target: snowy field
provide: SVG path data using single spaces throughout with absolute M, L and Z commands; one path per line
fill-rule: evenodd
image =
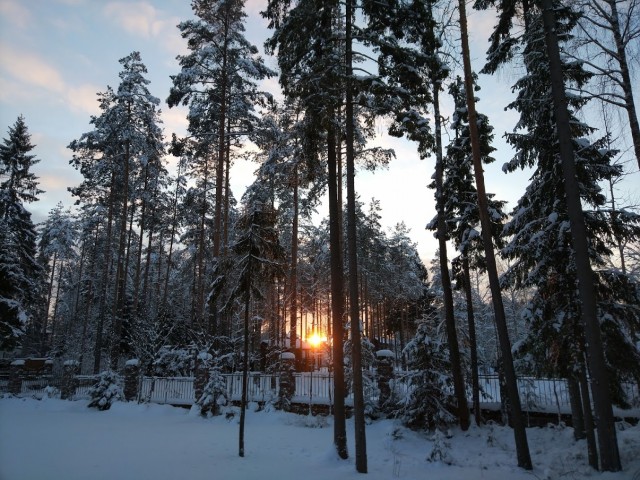
M 115 403 L 109 411 L 102 412 L 87 408 L 87 401 L 63 401 L 55 399 L 3 398 L 0 402 L 0 480 L 183 480 L 330 480 L 367 479 L 371 480 L 410 479 L 455 480 L 489 479 L 493 480 L 574 479 L 621 480 L 640 479 L 640 427 L 620 426 L 619 439 L 624 471 L 615 474 L 594 472 L 587 465 L 585 444 L 573 442 L 571 428 L 527 429 L 534 468 L 532 473 L 517 468 L 511 429 L 495 426 L 473 427 L 467 432 L 453 431 L 447 442 L 448 462 L 426 461 L 435 446 L 432 436 L 407 430 L 390 420 L 377 421 L 367 426 L 368 475 L 356 474 L 353 457 L 345 461 L 338 459 L 332 447 L 332 427 L 330 418 L 301 416 L 274 411 L 248 412 L 246 421 L 245 458 L 238 457 L 238 416 L 229 420 L 223 416 L 205 419 L 185 409 L 153 404 Z M 348 425 L 350 455 L 354 457 L 353 424 L 351 419 Z

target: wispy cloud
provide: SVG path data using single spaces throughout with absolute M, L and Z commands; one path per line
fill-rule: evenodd
M 0 61 L 4 67 L 10 74 L 14 78 L 32 86 L 39 87 L 57 93 L 62 93 L 66 89 L 65 84 L 61 75 L 56 69 L 41 58 L 33 54 L 18 51 L 4 47 L 0 47 Z
M 61 72 L 55 67 L 39 56 L 28 52 L 0 47 L 0 63 L 6 74 L 2 79 L 3 93 L 1 98 L 5 101 L 24 101 L 24 93 L 28 92 L 30 98 L 41 95 L 48 96 L 55 101 L 61 101 L 66 105 L 70 106 L 72 110 L 93 114 L 97 111 L 96 93 L 99 88 L 88 84 L 77 86 L 68 85 Z M 22 98 L 18 97 L 22 91 Z M 18 96 L 14 96 L 13 92 Z
M 148 39 L 156 36 L 166 28 L 166 20 L 159 18 L 159 11 L 150 4 L 146 2 L 139 2 L 135 3 L 129 2 L 112 2 L 107 4 L 104 8 L 105 15 L 119 24 L 124 30 L 133 35 L 140 36 Z
M 22 28 L 28 27 L 32 19 L 31 14 L 27 8 L 21 3 L 15 0 L 0 0 L 0 15 L 11 22 L 15 26 Z
M 129 34 L 149 40 L 152 39 L 157 40 L 164 49 L 174 56 L 185 51 L 185 42 L 181 38 L 176 26 L 180 22 L 178 18 L 166 15 L 164 11 L 145 1 L 134 2 L 114 1 L 106 4 L 103 9 L 105 16 Z

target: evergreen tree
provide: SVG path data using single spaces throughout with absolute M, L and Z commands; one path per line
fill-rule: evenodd
M 12 349 L 22 345 L 25 332 L 28 327 L 33 334 L 31 349 L 37 354 L 42 327 L 43 306 L 42 301 L 42 279 L 43 269 L 36 259 L 36 243 L 37 233 L 29 212 L 24 205 L 38 200 L 37 196 L 43 191 L 38 188 L 38 180 L 31 168 L 40 161 L 31 152 L 34 147 L 24 119 L 21 115 L 8 131 L 8 136 L 0 147 L 0 242 L 2 246 L 0 254 L 0 349 Z
M 455 108 L 451 128 L 454 132 L 454 138 L 448 146 L 444 162 L 444 174 L 443 191 L 447 192 L 444 201 L 443 210 L 447 227 L 448 238 L 452 240 L 459 254 L 453 261 L 454 273 L 465 293 L 466 301 L 473 391 L 473 403 L 476 422 L 480 422 L 478 367 L 474 311 L 471 288 L 470 270 L 477 268 L 484 271 L 485 261 L 482 237 L 479 232 L 480 218 L 477 202 L 477 194 L 472 169 L 472 155 L 468 122 L 468 114 L 463 80 L 458 76 L 449 87 L 449 92 L 453 99 Z M 495 159 L 490 155 L 495 149 L 490 145 L 493 138 L 493 129 L 485 115 L 477 112 L 477 121 L 480 140 L 481 155 L 483 163 L 491 163 Z M 489 216 L 491 220 L 492 236 L 499 243 L 503 220 L 507 217 L 502 210 L 505 202 L 495 200 L 489 193 L 488 198 Z
M 120 83 L 116 92 L 110 87 L 99 95 L 101 115 L 90 118 L 95 130 L 86 133 L 68 146 L 75 153 L 70 163 L 84 176 L 82 184 L 70 190 L 78 198 L 77 203 L 92 204 L 107 211 L 105 224 L 100 235 L 100 245 L 95 252 L 102 257 L 98 263 L 102 269 L 97 285 L 99 302 L 97 312 L 98 320 L 94 353 L 94 372 L 99 372 L 102 351 L 105 345 L 103 336 L 106 323 L 110 327 L 109 331 L 111 368 L 116 369 L 122 345 L 123 324 L 128 321 L 131 304 L 128 279 L 131 275 L 130 266 L 133 233 L 132 224 L 133 216 L 140 193 L 135 187 L 138 181 L 148 170 L 145 166 L 158 165 L 164 149 L 158 109 L 159 99 L 151 95 L 148 89 L 149 80 L 145 78 L 147 70 L 138 52 L 134 52 L 120 60 L 123 70 L 119 73 Z
M 456 419 L 456 414 L 451 407 L 454 403 L 454 396 L 450 393 L 453 385 L 446 342 L 436 319 L 431 317 L 423 317 L 418 323 L 415 337 L 405 346 L 405 352 L 408 358 L 409 374 L 408 382 L 410 386 L 409 394 L 398 402 L 396 414 L 409 427 L 433 430 L 454 423 Z
M 194 176 L 198 182 L 198 207 L 199 217 L 196 248 L 196 272 L 193 311 L 194 319 L 216 336 L 218 327 L 217 294 L 208 284 L 217 285 L 221 273 L 220 256 L 222 251 L 224 203 L 225 171 L 232 143 L 253 130 L 256 119 L 255 107 L 259 103 L 264 103 L 269 96 L 258 91 L 255 82 L 274 75 L 258 55 L 258 49 L 249 43 L 244 36 L 246 14 L 243 0 L 194 0 L 191 7 L 198 19 L 181 22 L 178 27 L 191 52 L 178 58 L 182 72 L 172 77 L 173 84 L 167 101 L 170 107 L 181 104 L 189 106 L 189 130 Z M 208 266 L 205 261 L 207 235 L 205 228 L 210 209 L 208 194 L 214 186 L 211 261 L 216 263 Z M 174 148 L 179 152 L 184 148 L 182 142 L 174 142 Z M 207 295 L 209 299 L 209 315 L 205 314 Z
M 70 210 L 63 210 L 63 203 L 58 203 L 55 208 L 51 210 L 47 219 L 41 227 L 38 247 L 40 264 L 47 270 L 48 276 L 46 290 L 45 315 L 42 328 L 42 334 L 41 355 L 45 355 L 48 348 L 53 348 L 58 336 L 62 341 L 66 337 L 64 330 L 60 332 L 57 324 L 58 310 L 63 278 L 67 279 L 73 266 L 77 259 L 76 244 L 78 237 L 77 227 Z M 52 337 L 47 339 L 47 332 L 50 328 Z
M 250 307 L 253 299 L 259 299 L 264 298 L 262 285 L 280 275 L 282 268 L 281 264 L 284 254 L 278 240 L 277 234 L 274 228 L 275 222 L 275 213 L 268 203 L 264 203 L 262 198 L 248 198 L 249 203 L 245 212 L 239 219 L 237 227 L 238 237 L 233 249 L 238 258 L 234 263 L 238 271 L 237 282 L 227 306 L 236 298 L 241 298 L 244 304 L 243 353 L 243 382 L 239 432 L 239 456 L 244 458 L 244 436 L 245 414 L 247 405 L 248 385 L 250 328 L 249 324 L 250 316 Z
M 503 278 L 504 283 L 521 288 L 534 288 L 534 295 L 526 310 L 526 318 L 530 325 L 529 336 L 520 350 L 536 360 L 535 368 L 538 373 L 575 377 L 584 369 L 585 341 L 582 325 L 574 247 L 571 240 L 570 223 L 561 166 L 558 162 L 558 139 L 553 123 L 549 121 L 554 115 L 549 81 L 548 64 L 538 60 L 544 52 L 540 17 L 531 15 L 529 32 L 523 38 L 525 59 L 529 75 L 515 84 L 519 97 L 509 106 L 521 113 L 520 127 L 523 131 L 507 134 L 507 140 L 516 150 L 516 156 L 504 167 L 510 172 L 517 168 L 532 167 L 531 183 L 513 211 L 511 219 L 504 228 L 511 240 L 502 253 L 513 262 Z M 607 269 L 607 259 L 612 256 L 616 235 L 630 239 L 636 238 L 640 232 L 640 216 L 624 210 L 619 211 L 626 220 L 613 226 L 610 222 L 605 196 L 599 184 L 622 174 L 621 166 L 611 164 L 615 152 L 606 149 L 607 139 L 588 140 L 596 131 L 577 119 L 574 113 L 586 103 L 586 99 L 573 95 L 568 99 L 571 117 L 573 150 L 576 156 L 577 176 L 588 238 L 590 262 L 595 270 L 595 281 L 598 297 L 598 315 L 613 398 L 622 401 L 620 383 L 623 377 L 638 378 L 637 361 L 619 363 L 622 359 L 639 358 L 633 339 L 640 327 L 634 283 L 626 274 Z M 590 76 L 579 64 L 573 63 L 562 65 L 566 81 L 580 88 Z M 559 35 L 565 42 L 577 18 L 569 10 L 559 10 Z

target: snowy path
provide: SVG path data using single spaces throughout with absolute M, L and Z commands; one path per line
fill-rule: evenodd
M 528 429 L 532 457 L 536 467 L 532 473 L 516 468 L 511 430 L 500 427 L 472 428 L 468 433 L 454 432 L 449 453 L 453 466 L 425 461 L 434 446 L 428 436 L 407 430 L 388 420 L 375 422 L 367 427 L 367 442 L 369 474 L 364 476 L 355 472 L 353 460 L 340 461 L 332 450 L 332 429 L 330 423 L 321 428 L 309 428 L 320 420 L 277 412 L 248 412 L 246 428 L 246 457 L 237 457 L 238 428 L 237 418 L 229 421 L 222 417 L 203 419 L 182 409 L 165 406 L 116 403 L 109 412 L 100 412 L 86 408 L 86 402 L 0 398 L 0 480 L 162 480 L 167 479 L 206 480 L 341 480 L 345 479 L 388 480 L 396 478 L 446 480 L 489 479 L 493 480 L 574 479 L 620 480 L 633 478 L 633 474 L 640 469 L 640 426 L 620 432 L 620 443 L 626 471 L 616 474 L 600 474 L 585 467 L 585 445 L 572 442 L 570 429 Z M 353 455 L 353 423 L 349 421 L 349 449 Z

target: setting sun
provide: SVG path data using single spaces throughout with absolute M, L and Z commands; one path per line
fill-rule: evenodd
M 317 348 L 323 341 L 326 341 L 326 338 L 324 338 L 320 337 L 317 333 L 313 333 L 307 340 L 308 342 L 313 348 Z

